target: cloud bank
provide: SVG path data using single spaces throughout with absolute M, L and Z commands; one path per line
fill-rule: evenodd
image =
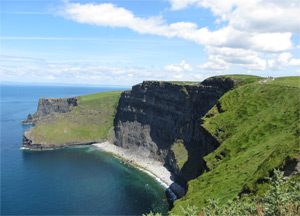
M 123 85 L 131 85 L 142 82 L 144 80 L 185 80 L 190 81 L 203 79 L 202 74 L 196 71 L 194 72 L 192 67 L 184 61 L 182 61 L 178 64 L 170 65 L 160 69 L 152 69 L 130 66 L 126 67 L 110 66 L 81 63 L 76 63 L 72 62 L 66 63 L 49 62 L 41 59 L 33 59 L 24 57 L 8 56 L 0 56 L 0 60 L 5 60 L 5 63 L 0 64 L 0 81 L 13 81 L 22 82 L 26 80 L 30 77 L 30 82 L 42 82 L 46 83 L 51 82 L 58 83 L 95 84 L 114 85 L 119 82 Z
M 195 42 L 202 45 L 207 45 L 222 46 L 234 48 L 236 47 L 253 50 L 260 51 L 277 52 L 286 50 L 292 48 L 291 38 L 292 32 L 280 31 L 249 32 L 249 28 L 236 28 L 231 24 L 215 31 L 210 31 L 207 27 L 199 28 L 196 23 L 188 22 L 178 22 L 169 24 L 160 16 L 154 16 L 147 19 L 143 18 L 137 17 L 130 11 L 110 3 L 96 4 L 66 3 L 65 7 L 59 13 L 66 18 L 81 23 L 106 27 L 119 27 L 128 28 L 141 34 L 147 34 L 163 36 L 170 38 L 173 37 L 177 37 Z M 224 17 L 227 11 L 220 12 L 210 5 L 211 10 Z M 237 16 L 235 10 L 230 14 Z M 241 23 L 236 25 L 244 26 Z M 229 21 L 233 23 L 235 19 Z
M 191 7 L 208 8 L 216 18 L 215 22 L 218 24 L 223 23 L 222 27 L 216 30 L 212 31 L 205 27 L 199 27 L 196 23 L 188 22 L 181 22 L 169 23 L 160 16 L 155 16 L 147 18 L 136 17 L 133 12 L 110 3 L 96 4 L 87 3 L 89 4 L 72 3 L 66 2 L 60 13 L 63 17 L 80 23 L 115 28 L 128 28 L 140 34 L 146 34 L 162 36 L 169 38 L 176 37 L 195 42 L 196 44 L 203 45 L 207 58 L 208 62 L 197 67 L 203 70 L 208 70 L 221 72 L 229 70 L 231 66 L 238 66 L 248 70 L 266 70 L 268 64 L 271 70 L 281 68 L 284 66 L 295 66 L 295 63 L 283 63 L 279 64 L 280 60 L 275 60 L 273 55 L 271 59 L 267 60 L 267 53 L 282 53 L 294 48 L 291 38 L 295 34 L 300 34 L 300 28 L 299 4 L 298 0 L 282 1 L 256 0 L 251 1 L 245 0 L 168 0 L 171 6 L 171 10 L 181 10 Z M 171 71 L 182 72 L 182 68 L 178 65 L 167 65 L 164 70 Z M 299 62 L 295 58 L 292 62 Z

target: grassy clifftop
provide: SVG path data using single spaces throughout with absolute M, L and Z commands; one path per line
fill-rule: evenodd
M 113 91 L 111 92 L 102 92 L 78 97 L 78 106 L 74 107 L 72 111 L 67 113 L 55 115 L 50 118 L 44 119 L 38 122 L 31 133 L 30 137 L 35 143 L 44 144 L 54 144 L 79 143 L 85 143 L 99 141 L 109 138 L 109 131 L 113 126 L 113 121 L 121 91 Z
M 286 162 L 293 160 L 299 157 L 300 153 L 299 126 L 299 117 L 300 95 L 299 91 L 300 81 L 299 77 L 283 77 L 273 81 L 263 82 L 250 82 L 245 80 L 244 84 L 225 94 L 219 101 L 219 103 L 210 110 L 203 119 L 205 124 L 201 125 L 220 142 L 221 146 L 204 158 L 210 171 L 189 182 L 189 188 L 185 197 L 175 202 L 175 206 L 171 213 L 180 214 L 180 206 L 185 208 L 189 205 L 195 205 L 201 208 L 207 205 L 208 199 L 219 199 L 221 204 L 227 202 L 226 201 L 235 197 L 240 193 L 246 191 L 256 192 L 258 189 L 263 190 L 263 186 L 259 185 L 258 182 L 268 176 L 271 171 L 276 167 L 283 167 Z

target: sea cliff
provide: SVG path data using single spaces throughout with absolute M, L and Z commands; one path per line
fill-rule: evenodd
M 49 150 L 73 146 L 91 144 L 109 140 L 111 136 L 111 131 L 118 101 L 121 93 L 121 91 L 114 91 L 110 92 L 103 92 L 82 96 L 71 98 L 43 98 L 39 100 L 37 111 L 32 118 L 26 121 L 36 125 L 23 133 L 23 147 L 33 150 Z
M 78 111 L 83 114 L 83 118 L 88 119 L 88 113 L 93 112 L 104 104 L 99 103 L 95 105 L 91 111 L 89 107 L 89 112 L 83 112 L 82 104 L 80 98 L 72 98 L 58 99 L 44 98 L 39 100 L 38 108 L 36 113 L 24 123 L 37 123 L 36 127 L 25 131 L 23 137 L 23 146 L 32 150 L 48 150 L 84 144 L 91 144 L 107 140 L 111 140 L 115 145 L 129 150 L 136 155 L 156 160 L 163 164 L 172 174 L 172 180 L 179 184 L 187 190 L 187 182 L 203 173 L 206 167 L 203 157 L 216 149 L 221 144 L 201 126 L 201 119 L 217 102 L 220 97 L 235 86 L 238 82 L 230 78 L 222 77 L 210 78 L 201 83 L 145 81 L 143 83 L 133 86 L 132 90 L 122 92 L 115 111 L 111 112 L 113 121 L 111 128 L 106 128 L 107 131 L 111 131 L 105 139 L 98 139 L 96 136 L 93 140 L 67 139 L 63 142 L 57 137 L 69 135 L 73 136 L 70 124 L 60 128 L 63 121 L 68 120 L 74 123 L 73 118 L 77 117 Z M 106 113 L 100 113 L 98 117 L 100 120 Z M 181 192 L 177 194 L 180 197 L 185 194 Z M 85 123 L 92 125 L 92 122 Z M 78 125 L 83 122 L 77 122 Z M 73 114 L 77 111 L 76 115 Z
M 298 125 L 299 117 L 299 85 L 295 82 L 299 77 L 279 78 L 275 80 L 267 80 L 261 77 L 240 75 L 231 75 L 208 78 L 201 83 L 146 81 L 134 86 L 128 91 L 113 93 L 99 93 L 92 96 L 78 97 L 78 106 L 72 105 L 70 112 L 61 113 L 50 111 L 50 118 L 42 118 L 38 120 L 36 126 L 24 133 L 23 145 L 32 149 L 61 148 L 70 145 L 78 145 L 89 143 L 102 142 L 108 140 L 116 146 L 126 150 L 128 158 L 150 159 L 158 162 L 170 172 L 170 181 L 182 186 L 187 194 L 177 192 L 178 197 L 185 197 L 176 201 L 172 213 L 179 214 L 181 207 L 192 205 L 202 208 L 208 203 L 207 199 L 219 199 L 223 203 L 243 193 L 264 193 L 264 186 L 259 183 L 271 174 L 273 169 L 279 167 L 287 171 L 287 166 L 291 164 L 290 173 L 300 173 L 295 167 L 299 167 L 299 129 Z M 168 187 L 172 189 L 172 182 Z
M 152 81 L 146 81 L 140 84 L 133 86 L 131 91 L 126 91 L 121 94 L 114 123 L 115 139 L 114 144 L 131 150 L 145 157 L 150 157 L 163 162 L 168 169 L 174 174 L 175 181 L 186 187 L 186 182 L 200 175 L 207 168 L 202 158 L 219 146 L 219 142 L 207 132 L 201 125 L 201 119 L 217 102 L 220 97 L 226 92 L 234 87 L 235 83 L 231 78 L 210 78 L 201 83 L 179 83 Z
M 22 124 L 32 124 L 36 123 L 43 118 L 60 113 L 64 113 L 69 112 L 71 111 L 73 107 L 78 106 L 77 99 L 77 97 L 71 97 L 69 98 L 40 98 L 38 104 L 37 112 L 32 115 L 30 113 L 27 118 L 27 119 L 22 121 Z

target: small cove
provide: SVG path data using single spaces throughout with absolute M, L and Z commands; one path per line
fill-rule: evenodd
M 81 88 L 72 89 L 65 87 L 42 87 L 20 86 L 1 86 L 1 214 L 6 215 L 102 215 L 139 215 L 150 211 L 167 212 L 168 206 L 164 188 L 154 179 L 134 167 L 125 164 L 111 155 L 88 146 L 62 149 L 53 151 L 35 152 L 20 149 L 22 142 L 22 134 L 29 126 L 22 126 L 20 121 L 26 118 L 28 113 L 35 112 L 39 97 L 64 97 L 80 95 L 96 92 L 114 90 L 106 88 Z

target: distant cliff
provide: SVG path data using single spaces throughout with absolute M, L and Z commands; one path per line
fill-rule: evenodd
M 114 91 L 110 92 L 103 92 L 87 95 L 69 98 L 40 98 L 37 111 L 33 116 L 29 115 L 28 119 L 22 122 L 25 124 L 35 124 L 35 126 L 25 131 L 23 135 L 23 146 L 32 150 L 48 150 L 80 145 L 85 145 L 103 141 L 109 139 L 112 130 L 114 117 L 116 112 L 116 108 L 121 92 L 122 91 Z
M 69 98 L 40 98 L 38 104 L 37 112 L 32 115 L 30 113 L 27 118 L 27 119 L 22 121 L 22 124 L 32 124 L 37 123 L 38 120 L 47 116 L 52 115 L 58 113 L 63 113 L 70 112 L 74 106 L 78 106 L 76 97 L 71 97 Z
M 131 150 L 146 157 L 151 157 L 163 162 L 168 169 L 174 173 L 175 180 L 183 185 L 189 180 L 195 178 L 203 172 L 206 168 L 203 157 L 214 150 L 219 146 L 219 142 L 208 133 L 201 125 L 201 118 L 217 103 L 218 99 L 228 91 L 233 88 L 236 83 L 231 78 L 210 78 L 201 83 L 191 83 L 146 81 L 140 84 L 133 86 L 131 91 L 126 91 L 122 93 L 120 98 L 116 116 L 114 122 L 115 137 L 116 137 L 114 144 Z

